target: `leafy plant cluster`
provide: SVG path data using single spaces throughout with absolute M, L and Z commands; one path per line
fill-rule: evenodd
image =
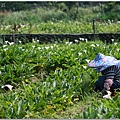
M 1 24 L 0 34 L 26 34 L 31 33 L 36 34 L 37 32 L 37 34 L 41 33 L 46 34 L 46 33 L 57 34 L 55 33 L 64 34 L 80 34 L 93 33 L 93 26 L 92 21 L 90 22 L 86 22 L 70 21 L 62 21 L 54 22 L 48 21 L 50 22 L 32 23 L 34 24 L 30 23 L 25 23 L 25 24 L 23 23 L 13 24 L 14 22 L 11 24 L 7 25 Z M 107 22 L 101 22 L 95 21 L 95 28 L 96 33 L 116 33 L 120 32 L 120 23 L 115 23 L 112 21 L 108 20 Z
M 43 20 L 51 20 L 49 19 L 53 18 L 57 11 L 57 14 L 59 10 L 63 15 L 67 15 L 62 17 L 62 16 L 58 14 L 59 15 L 56 18 L 57 20 L 62 18 L 65 19 L 76 20 L 81 21 L 79 20 L 90 21 L 94 18 L 104 20 L 109 20 L 107 19 L 114 20 L 118 21 L 120 16 L 119 13 L 120 9 L 119 5 L 120 6 L 118 1 L 109 1 L 104 2 L 96 1 L 97 2 L 89 1 L 70 1 L 66 2 L 60 1 L 38 1 L 40 2 L 32 1 L 17 2 L 7 1 L 9 2 L 0 2 L 1 9 L 0 7 L 0 12 L 5 12 L 5 11 L 9 12 L 13 12 L 26 10 L 30 11 L 32 8 L 32 10 L 41 8 L 41 10 L 44 9 L 44 13 L 46 14 L 45 12 L 50 10 L 52 12 L 48 12 L 51 14 L 47 14 L 48 16 L 45 15 L 46 18 L 44 19 L 44 15 L 40 16 Z M 41 13 L 43 12 L 41 11 L 40 11 Z
M 89 7 L 73 7 L 68 8 L 67 12 L 66 12 L 62 9 L 66 6 L 64 3 L 60 3 L 60 4 L 56 9 L 54 8 L 48 9 L 50 8 L 41 7 L 37 7 L 34 9 L 23 11 L 7 12 L 6 10 L 5 14 L 1 13 L 0 16 L 0 22 L 2 23 L 0 26 L 0 34 L 14 34 L 32 33 L 77 33 L 93 33 L 93 19 L 95 19 L 96 31 L 98 33 L 104 33 L 108 32 L 111 33 L 116 33 L 120 32 L 120 26 L 119 19 L 117 19 L 118 20 L 112 19 L 107 19 L 106 16 L 108 16 L 112 13 L 113 14 L 115 13 L 114 8 L 115 6 L 113 7 L 111 13 L 103 13 L 105 12 L 101 11 L 102 3 L 101 6 Z M 118 3 L 116 3 L 116 7 L 118 10 L 116 11 L 119 11 L 119 7 Z M 109 5 L 105 6 L 106 10 L 110 9 Z M 112 15 L 114 16 L 118 16 L 118 18 L 119 18 L 119 14 L 117 15 Z M 78 6 L 77 3 L 76 6 Z M 75 13 L 73 12 L 76 11 Z
M 28 43 L 24 45 L 22 44 L 13 44 L 9 45 L 5 44 L 6 45 L 1 46 L 0 53 L 0 86 L 7 84 L 10 84 L 14 86 L 14 89 L 11 91 L 7 91 L 7 92 L 2 89 L 0 91 L 0 118 L 58 118 L 58 112 L 65 111 L 68 106 L 71 106 L 78 102 L 78 101 L 83 100 L 86 95 L 90 95 L 94 88 L 94 83 L 99 75 L 92 69 L 88 68 L 87 64 L 95 57 L 98 52 L 108 55 L 112 55 L 118 59 L 120 55 L 119 51 L 120 46 L 117 42 L 115 43 L 106 45 L 106 44 L 100 41 L 92 42 L 81 42 L 77 39 L 75 44 L 74 44 L 65 40 L 64 43 L 55 43 L 43 44 L 41 45 L 36 42 L 32 43 Z M 112 101 L 107 102 L 100 99 L 99 103 L 93 96 L 94 100 L 91 105 L 88 106 L 88 109 L 76 116 L 76 118 L 119 118 L 119 100 L 117 100 L 118 96 Z M 114 107 L 110 107 L 111 103 L 112 106 L 117 105 Z

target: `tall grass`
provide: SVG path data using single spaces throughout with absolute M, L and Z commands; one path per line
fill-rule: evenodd
M 91 7 L 81 8 L 83 7 L 76 8 L 78 7 L 73 7 L 69 10 L 68 10 L 65 5 L 66 12 L 65 10 L 60 8 L 61 7 L 56 8 L 52 7 L 54 8 L 47 7 L 49 8 L 43 7 L 36 7 L 36 9 L 31 9 L 30 11 L 26 10 L 27 11 L 13 12 L 8 12 L 8 14 L 3 15 L 5 14 L 0 15 L 1 16 L 0 21 L 1 23 L 6 25 L 10 24 L 19 23 L 29 23 L 33 24 L 35 23 L 51 21 L 54 22 L 62 20 L 63 21 L 69 21 L 67 20 L 74 21 L 85 21 L 90 22 L 94 19 L 93 18 L 100 20 L 108 20 L 110 16 L 113 16 L 113 18 L 110 18 L 110 20 L 117 20 L 119 17 L 119 15 L 117 11 L 119 11 L 119 5 L 117 5 L 115 11 L 113 10 L 107 13 L 104 12 L 100 7 L 100 6 Z M 115 18 L 116 15 L 117 18 Z M 105 17 L 106 15 L 106 19 Z
M 71 8 L 70 12 L 65 12 L 59 9 L 53 8 L 55 9 L 43 8 L 39 8 L 33 9 L 29 11 L 11 12 L 6 13 L 8 14 L 1 14 L 0 21 L 2 24 L 0 25 L 1 29 L 0 30 L 0 34 L 4 34 L 21 33 L 93 33 L 92 24 L 93 18 L 97 17 L 99 18 L 103 14 L 96 12 L 99 11 L 98 6 L 94 8 L 79 8 L 78 10 L 75 8 Z M 115 33 L 120 31 L 120 24 L 115 22 L 114 20 L 109 20 L 105 22 L 96 20 L 96 32 L 98 33 L 107 32 L 111 32 Z M 94 14 L 93 12 L 94 10 Z
M 3 25 L 10 25 L 16 23 L 18 24 L 19 23 L 25 24 L 26 23 L 36 24 L 37 22 L 37 24 L 41 22 L 52 21 L 67 19 L 68 19 L 67 17 L 67 13 L 63 12 L 59 10 L 51 9 L 52 10 L 47 9 L 49 10 L 42 8 L 36 8 L 38 9 L 33 9 L 30 11 L 26 11 L 28 10 L 24 11 L 16 12 L 9 13 L 6 15 L 2 15 L 1 19 L 0 20 L 1 21 Z

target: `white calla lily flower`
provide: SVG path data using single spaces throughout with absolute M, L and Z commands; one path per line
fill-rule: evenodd
M 104 99 L 111 99 L 111 92 L 109 91 L 105 91 L 109 94 L 103 96 Z
M 12 91 L 13 87 L 12 85 L 7 84 L 5 85 L 4 85 L 1 87 L 2 89 L 7 88 L 11 91 Z

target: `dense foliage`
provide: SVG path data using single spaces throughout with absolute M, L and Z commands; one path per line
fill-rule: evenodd
M 100 76 L 92 69 L 88 68 L 87 63 L 95 57 L 98 52 L 100 52 L 106 55 L 112 55 L 118 59 L 119 59 L 120 55 L 120 45 L 116 42 L 112 44 L 106 44 L 102 42 L 98 41 L 94 42 L 88 42 L 80 37 L 81 43 L 79 40 L 75 40 L 76 43 L 74 44 L 71 42 L 64 41 L 63 43 L 57 43 L 45 44 L 41 45 L 36 42 L 30 43 L 24 45 L 20 44 L 8 43 L 11 45 L 4 45 L 0 47 L 0 77 L 1 83 L 0 81 L 0 86 L 7 84 L 13 85 L 15 89 L 7 92 L 1 89 L 0 94 L 0 118 L 57 118 L 59 117 L 58 113 L 62 111 L 66 110 L 66 107 L 71 106 L 79 101 L 84 100 L 85 96 L 90 95 L 92 99 L 91 104 L 86 107 L 85 111 L 76 115 L 75 118 L 120 118 L 119 113 L 119 104 L 120 106 L 119 98 L 119 94 L 115 96 L 112 100 L 104 100 L 99 96 L 92 96 L 94 92 L 94 83 L 96 79 Z
M 35 20 L 39 20 L 37 18 L 33 20 L 32 19 L 32 23 L 23 23 L 23 21 L 16 17 L 16 18 L 13 17 L 12 19 L 6 19 L 6 21 L 3 21 L 7 23 L 10 22 L 10 25 L 7 25 L 1 24 L 0 34 L 29 34 L 27 33 L 42 34 L 40 33 L 44 34 L 48 33 L 55 34 L 59 33 L 60 34 L 80 34 L 85 33 L 83 34 L 89 33 L 93 33 L 93 27 L 92 21 L 87 23 L 86 22 L 70 21 L 67 22 L 63 21 L 52 22 L 50 21 L 48 22 L 34 23 Z M 96 34 L 97 33 L 116 33 L 120 32 L 120 23 L 116 23 L 111 21 L 103 22 L 99 22 L 95 21 Z M 13 24 L 15 19 L 18 23 L 17 24 Z M 7 16 L 8 18 L 10 17 L 8 16 Z M 12 21 L 9 21 L 10 20 Z
M 105 16 L 103 14 L 99 13 L 99 7 L 95 6 L 96 7 L 84 8 L 79 7 L 79 11 L 76 15 L 72 12 L 75 11 L 74 8 L 71 8 L 71 12 L 64 12 L 61 8 L 59 9 L 49 9 L 45 8 L 37 7 L 34 9 L 23 11 L 7 12 L 0 13 L 0 22 L 2 23 L 0 26 L 0 34 L 14 34 L 33 33 L 73 33 L 71 34 L 80 33 L 93 33 L 93 18 L 97 18 L 95 20 L 96 33 L 116 33 L 120 32 L 120 23 L 113 18 L 114 19 L 103 21 L 105 20 L 101 18 L 104 17 L 106 17 L 106 13 Z M 115 14 L 115 10 L 110 13 L 109 11 L 109 16 L 112 12 L 112 15 Z M 119 18 L 120 13 L 116 16 Z M 115 8 L 117 9 L 118 8 L 119 10 L 119 6 Z
M 105 100 L 102 98 L 100 93 L 94 93 L 94 83 L 100 74 L 99 74 L 93 69 L 88 68 L 87 64 L 96 56 L 96 54 L 100 52 L 106 55 L 112 55 L 118 59 L 120 58 L 120 45 L 116 40 L 112 39 L 113 44 L 107 44 L 100 41 L 88 41 L 84 38 L 80 38 L 73 43 L 66 40 L 52 43 L 44 44 L 40 45 L 38 39 L 33 39 L 33 43 L 20 44 L 22 42 L 18 40 L 15 45 L 14 42 L 5 41 L 4 45 L 0 46 L 0 114 L 0 118 L 14 119 L 23 118 L 90 118 L 95 119 L 99 118 L 103 119 L 108 118 L 120 118 L 119 109 L 120 104 L 119 97 L 119 92 L 110 100 Z M 0 26 L 0 34 L 9 34 L 32 33 L 92 33 L 92 22 L 93 18 L 96 18 L 96 32 L 111 32 L 116 33 L 120 32 L 119 14 L 119 2 L 95 3 L 95 5 L 91 2 L 58 2 L 13 2 L 13 4 L 10 2 L 1 2 L 0 22 L 2 23 Z M 80 104 L 82 111 L 78 112 L 73 116 L 67 115 L 63 117 L 61 113 L 66 111 L 68 107 L 72 108 L 75 104 L 81 102 L 85 103 L 85 99 L 90 99 L 88 103 L 84 106 Z M 6 91 L 2 86 L 7 84 L 12 85 L 15 89 Z M 4 41 L 0 37 L 0 42 Z M 27 6 L 27 11 L 20 11 L 26 9 Z M 24 37 L 23 39 L 27 41 Z M 8 9 L 7 11 L 6 6 Z
M 108 20 L 108 19 L 116 21 L 120 20 L 120 13 L 119 15 L 120 10 L 120 6 L 118 1 L 106 2 L 85 2 L 79 1 L 75 2 L 71 1 L 67 2 L 68 1 L 64 2 L 57 1 L 59 2 L 43 1 L 32 1 L 24 2 L 26 1 L 20 2 L 12 2 L 8 1 L 10 2 L 0 2 L 0 15 L 6 14 L 8 13 L 15 12 L 16 14 L 21 11 L 25 10 L 29 11 L 38 9 L 42 9 L 39 12 L 43 14 L 43 15 L 46 14 L 46 11 L 51 11 L 48 15 L 47 20 L 50 20 L 49 16 L 50 17 L 54 18 L 54 15 L 56 15 L 56 12 L 59 17 L 55 19 L 57 20 L 61 19 L 74 20 L 82 21 L 82 20 L 86 21 L 90 21 L 94 18 L 100 20 Z M 30 15 L 32 15 L 31 12 Z M 27 19 L 26 17 L 25 19 Z M 53 19 L 52 21 L 54 21 Z

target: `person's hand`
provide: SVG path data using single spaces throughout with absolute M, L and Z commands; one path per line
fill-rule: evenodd
M 112 87 L 113 81 L 112 79 L 106 79 L 104 84 L 104 88 L 107 90 L 110 90 L 111 85 Z

